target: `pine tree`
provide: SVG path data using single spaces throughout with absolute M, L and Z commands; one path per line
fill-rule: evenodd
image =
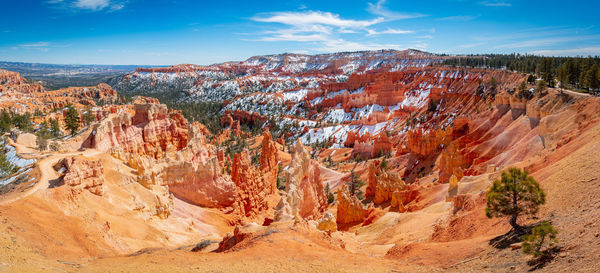
M 87 108 L 85 112 L 85 113 L 82 114 L 82 118 L 83 122 L 86 126 L 90 124 L 95 121 L 96 121 L 96 117 L 92 112 L 91 108 Z
M 535 90 L 537 94 L 541 94 L 545 89 L 547 84 L 544 80 L 539 80 L 537 83 L 536 88 Z
M 11 129 L 12 125 L 12 120 L 10 115 L 9 112 L 4 109 L 3 109 L 1 113 L 0 114 L 0 134 L 2 134 L 9 131 Z
M 386 158 L 384 157 L 381 162 L 380 164 L 380 168 L 383 170 L 387 170 L 388 168 L 388 164 Z
M 527 79 L 527 82 L 531 84 L 535 83 L 535 79 L 534 75 L 530 74 L 529 75 Z
M 490 81 L 491 90 L 494 91 L 496 90 L 498 83 L 497 81 L 493 76 Z
M 80 117 L 78 112 L 71 104 L 67 105 L 67 110 L 65 116 L 65 125 L 66 129 L 70 131 L 71 135 L 73 136 L 76 134 L 80 127 Z
M 362 181 L 357 174 L 355 174 L 352 172 L 350 176 L 351 177 L 351 181 L 349 183 L 349 190 L 351 195 L 355 196 L 360 200 L 364 199 L 364 194 L 360 188 L 366 184 Z
M 545 203 L 545 193 L 540 187 L 538 183 L 533 177 L 529 176 L 529 172 L 516 168 L 510 168 L 507 172 L 503 172 L 501 176 L 501 180 L 495 180 L 492 186 L 486 195 L 487 205 L 485 214 L 489 217 L 510 216 L 510 223 L 514 230 L 520 230 L 521 228 L 517 222 L 519 215 L 524 214 L 536 214 L 540 205 Z
M 5 139 L 1 142 L 4 143 L 0 147 L 0 178 L 7 176 L 12 174 L 18 170 L 17 166 L 13 164 L 7 159 L 5 150 Z
M 592 66 L 586 71 L 584 79 L 584 83 L 588 90 L 593 90 L 598 89 L 599 85 L 598 74 L 600 69 L 597 64 L 595 64 Z
M 335 200 L 334 194 L 330 191 L 330 187 L 328 183 L 327 183 L 324 190 L 325 192 L 326 197 L 327 195 L 327 200 L 328 204 L 332 204 Z
M 61 132 L 59 124 L 57 119 L 51 119 L 49 120 L 50 126 L 50 128 L 52 132 L 54 138 L 55 137 L 59 137 L 61 134 Z
M 569 76 L 568 67 L 567 63 L 565 63 L 559 67 L 557 71 L 557 76 L 560 83 L 561 90 L 565 87 L 569 80 Z
M 527 86 L 525 80 L 523 80 L 520 84 L 518 88 L 519 92 L 519 93 L 524 94 L 524 93 L 527 89 Z

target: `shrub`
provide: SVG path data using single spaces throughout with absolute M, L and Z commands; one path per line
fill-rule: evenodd
M 543 221 L 541 224 L 533 228 L 530 234 L 522 236 L 523 243 L 522 245 L 522 249 L 524 253 L 532 255 L 537 258 L 545 256 L 549 254 L 551 248 L 558 242 L 557 238 L 558 231 L 553 227 L 551 223 L 547 221 Z

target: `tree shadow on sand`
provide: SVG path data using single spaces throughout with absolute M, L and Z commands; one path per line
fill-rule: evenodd
M 537 223 L 532 225 L 522 226 L 519 230 L 512 229 L 505 234 L 496 237 L 490 240 L 489 245 L 497 249 L 504 249 L 509 248 L 511 244 L 522 242 L 521 236 L 531 233 L 532 228 L 538 225 Z M 561 247 L 556 246 L 545 251 L 545 253 L 541 256 L 528 261 L 527 264 L 532 267 L 528 270 L 531 272 L 536 270 L 541 269 L 551 262 L 555 258 L 556 254 L 561 251 Z
M 527 264 L 533 267 L 528 271 L 534 271 L 540 269 L 544 267 L 554 259 L 557 253 L 561 252 L 561 247 L 554 247 L 545 251 L 545 253 L 541 256 L 532 260 L 528 261 Z
M 490 240 L 489 245 L 495 248 L 500 249 L 504 249 L 508 248 L 512 244 L 517 243 L 522 241 L 521 237 L 526 234 L 530 233 L 533 227 L 537 226 L 535 224 L 533 225 L 522 226 L 520 229 L 512 229 L 505 234 L 496 237 Z

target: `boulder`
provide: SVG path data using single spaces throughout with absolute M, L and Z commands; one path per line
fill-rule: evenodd
M 328 232 L 333 232 L 337 231 L 337 225 L 335 217 L 332 213 L 328 212 L 326 212 L 321 220 L 318 222 L 317 227 L 320 230 Z

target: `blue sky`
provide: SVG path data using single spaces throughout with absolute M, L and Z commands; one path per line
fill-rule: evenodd
M 251 56 L 289 52 L 315 54 L 319 53 L 390 48 L 395 49 L 414 48 L 437 53 L 509 53 L 514 52 L 550 55 L 600 55 L 600 27 L 598 17 L 599 3 L 592 1 L 459 0 L 421 1 L 380 0 L 362 1 L 349 0 L 319 1 L 294 0 L 284 1 L 255 1 L 135 0 L 12 0 L 3 2 L 0 20 L 0 60 L 9 61 L 79 64 L 116 64 L 165 65 L 183 63 L 207 64 L 245 59 Z

